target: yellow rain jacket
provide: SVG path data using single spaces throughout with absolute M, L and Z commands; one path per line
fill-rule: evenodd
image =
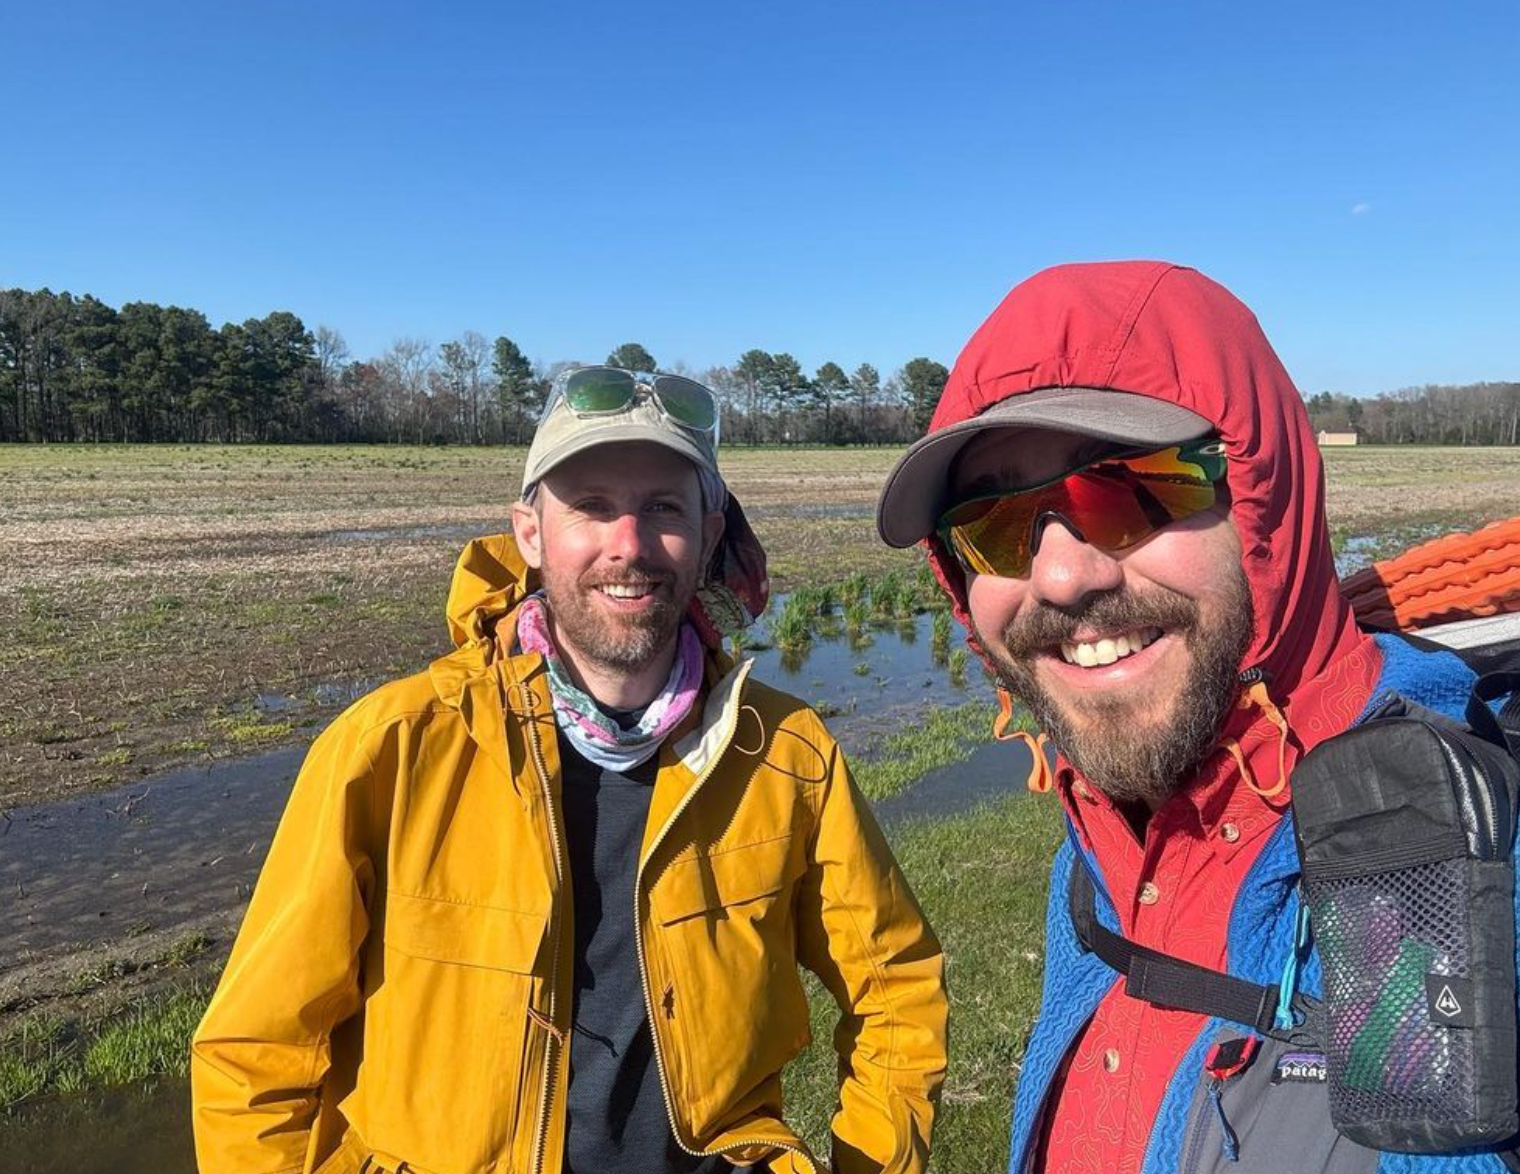
M 448 609 L 457 651 L 357 702 L 315 741 L 297 780 L 222 980 L 191 1046 L 194 1131 L 201 1174 L 412 1172 L 416 1174 L 558 1174 L 563 1159 L 573 932 L 560 803 L 556 731 L 541 657 L 512 654 L 516 606 L 533 587 L 509 536 L 472 541 L 456 568 Z M 941 950 L 820 718 L 801 702 L 749 679 L 749 665 L 710 657 L 704 703 L 663 744 L 636 885 L 641 968 L 659 1072 L 674 1134 L 681 1147 L 786 1174 L 826 1170 L 782 1119 L 781 1069 L 811 1038 L 798 962 L 818 974 L 840 1005 L 841 1102 L 833 1121 L 832 1170 L 922 1172 L 947 1052 Z

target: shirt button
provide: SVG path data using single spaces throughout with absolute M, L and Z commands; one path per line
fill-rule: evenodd
M 1103 1065 L 1106 1071 L 1111 1074 L 1117 1072 L 1119 1068 L 1121 1059 L 1119 1051 L 1114 1048 L 1108 1048 L 1103 1055 Z
M 1078 778 L 1073 785 L 1073 792 L 1076 797 L 1085 801 L 1091 799 L 1091 793 L 1086 783 Z
M 1227 822 L 1221 826 L 1220 833 L 1223 840 L 1227 843 L 1236 843 L 1240 838 L 1240 830 L 1236 824 Z
M 1153 882 L 1146 882 L 1141 888 L 1138 899 L 1142 905 L 1155 905 L 1159 899 L 1160 895 L 1160 890 Z

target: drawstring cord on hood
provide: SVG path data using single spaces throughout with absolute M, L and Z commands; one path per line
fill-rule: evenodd
M 1282 793 L 1288 782 L 1287 758 L 1289 727 L 1285 716 L 1271 698 L 1266 685 L 1265 675 L 1258 669 L 1251 669 L 1241 674 L 1241 680 L 1246 687 L 1237 701 L 1237 708 L 1244 710 L 1257 707 L 1278 732 L 1278 759 L 1277 782 L 1266 789 L 1258 785 L 1237 739 L 1227 737 L 1221 738 L 1220 745 L 1234 758 L 1245 784 L 1263 800 L 1272 800 Z
M 1048 737 L 1043 732 L 1032 734 L 1024 730 L 1009 730 L 1014 718 L 1013 698 L 1005 688 L 1000 686 L 996 689 L 999 702 L 999 711 L 993 721 L 992 730 L 993 737 L 999 742 L 1022 742 L 1029 752 L 1032 760 L 1026 783 L 1028 790 L 1034 793 L 1047 793 L 1053 789 L 1054 777 L 1046 752 Z

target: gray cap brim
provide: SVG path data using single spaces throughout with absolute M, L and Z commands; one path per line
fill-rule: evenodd
M 972 418 L 927 435 L 909 448 L 889 474 L 877 504 L 877 529 L 884 542 L 893 547 L 907 547 L 930 535 L 950 503 L 947 493 L 952 466 L 966 444 L 987 429 L 1056 431 L 1136 446 L 1164 447 L 1207 435 L 1215 429 L 1210 421 L 1179 405 L 1137 394 L 1097 388 L 1055 387 L 1006 398 Z

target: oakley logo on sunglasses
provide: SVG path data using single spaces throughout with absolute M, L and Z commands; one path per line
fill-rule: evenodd
M 1149 453 L 1101 458 L 1039 485 L 1001 491 L 963 501 L 942 515 L 938 528 L 939 535 L 967 571 L 1011 578 L 1028 577 L 1043 520 L 1053 516 L 1065 522 L 1082 540 L 1111 552 L 1131 547 L 1166 526 L 1183 520 L 1214 506 L 1227 463 L 1223 441 L 1211 438 Z

